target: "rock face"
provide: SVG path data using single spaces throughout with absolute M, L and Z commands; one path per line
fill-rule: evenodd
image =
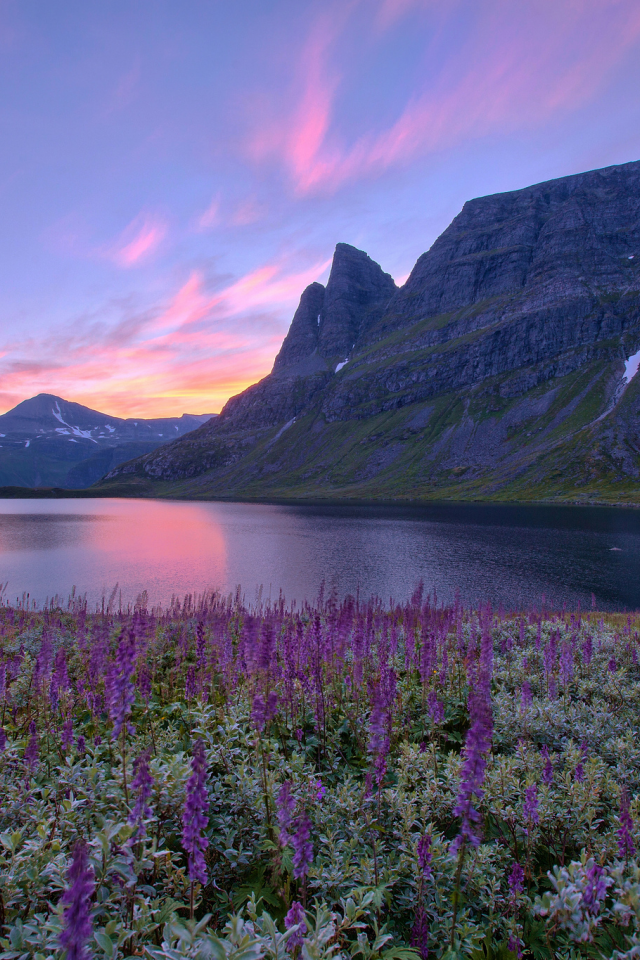
M 380 267 L 363 252 L 340 242 L 336 249 L 319 322 L 319 351 L 323 356 L 340 362 L 349 356 L 353 350 L 380 318 L 397 289 L 391 276 L 383 272 Z
M 219 430 L 268 426 L 289 421 L 298 416 L 327 383 L 337 364 L 347 356 L 355 341 L 362 337 L 381 316 L 397 289 L 393 279 L 363 252 L 347 244 L 340 243 L 336 247 L 327 287 L 314 282 L 304 290 L 289 331 L 275 360 L 272 374 L 228 402 L 220 416 Z
M 337 363 L 345 359 L 381 317 L 397 289 L 392 277 L 384 272 L 367 254 L 347 244 L 339 243 L 336 247 L 326 290 L 320 283 L 312 283 L 304 292 L 288 333 L 274 364 L 273 374 L 279 376 L 307 375 L 333 369 Z
M 148 420 L 141 418 L 124 419 L 111 416 L 49 394 L 40 395 L 22 402 L 0 417 L 0 486 L 53 487 L 84 488 L 94 483 L 108 470 L 123 462 L 152 451 L 159 446 L 196 428 L 212 415 L 184 415 L 180 417 Z
M 640 207 L 640 163 L 636 162 L 559 179 L 522 190 L 470 200 L 429 251 L 421 256 L 381 325 L 373 332 L 375 339 L 416 319 L 447 314 L 493 298 L 523 297 L 523 308 L 539 310 L 547 304 L 582 298 L 599 287 L 623 287 L 631 277 L 628 257 L 637 254 Z
M 456 495 L 522 495 L 571 463 L 576 483 L 622 483 L 639 469 L 632 384 L 621 405 L 609 409 L 621 381 L 624 360 L 640 347 L 640 161 L 555 180 L 518 191 L 471 200 L 418 262 L 401 290 L 363 251 L 338 243 L 327 288 L 315 283 L 306 289 L 270 376 L 228 403 L 219 418 L 185 439 L 113 472 L 174 482 L 194 477 L 188 495 L 353 495 L 434 496 L 453 489 Z M 586 466 L 594 447 L 600 451 L 597 469 Z M 626 454 L 613 463 L 622 443 Z M 215 465 L 207 452 L 216 449 Z
M 290 329 L 275 360 L 272 372 L 274 376 L 293 376 L 297 374 L 304 376 L 313 373 L 326 371 L 328 366 L 318 353 L 319 343 L 319 329 L 325 297 L 325 288 L 322 284 L 314 282 L 305 289 L 301 297 L 299 306 L 294 316 Z

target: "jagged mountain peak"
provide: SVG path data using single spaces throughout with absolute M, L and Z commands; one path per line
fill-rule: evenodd
M 341 361 L 348 357 L 359 339 L 378 321 L 397 289 L 394 279 L 363 251 L 345 243 L 337 243 L 325 294 L 324 303 L 319 328 L 319 352 L 328 359 Z
M 391 276 L 383 272 L 380 266 L 363 251 L 346 243 L 338 243 L 335 249 L 329 278 L 326 287 L 315 281 L 304 290 L 289 330 L 274 364 L 273 374 L 278 377 L 308 376 L 334 369 L 337 362 L 344 360 L 364 333 L 378 320 L 397 289 Z
M 316 365 L 320 369 L 327 366 L 318 355 L 319 329 L 325 294 L 325 286 L 315 281 L 303 291 L 299 305 L 294 315 L 290 328 L 274 363 L 273 374 L 302 375 L 314 372 L 312 358 L 317 357 Z

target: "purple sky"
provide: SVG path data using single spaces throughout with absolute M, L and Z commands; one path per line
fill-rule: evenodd
M 640 157 L 640 2 L 636 0 L 337 0 L 109 0 L 108 4 L 78 0 L 0 0 L 0 411 L 39 392 L 52 392 L 117 415 L 170 415 L 218 411 L 226 399 L 268 372 L 305 284 L 326 278 L 335 242 L 344 241 L 364 249 L 400 282 L 468 198 Z

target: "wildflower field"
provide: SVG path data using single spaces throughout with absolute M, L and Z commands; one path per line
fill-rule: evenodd
M 79 602 L 43 610 L 0 606 L 0 959 L 43 958 L 197 957 L 224 960 L 345 957 L 398 960 L 432 957 L 640 957 L 640 862 L 637 858 L 640 785 L 640 617 L 619 614 L 530 612 L 518 615 L 439 606 L 417 590 L 410 602 L 398 606 L 322 596 L 313 605 L 245 604 L 240 596 L 187 598 L 167 610 L 89 611 Z

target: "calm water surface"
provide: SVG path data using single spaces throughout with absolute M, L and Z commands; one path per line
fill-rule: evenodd
M 147 589 L 151 603 L 168 603 L 173 595 L 216 589 L 226 593 L 241 585 L 248 601 L 253 601 L 261 584 L 264 596 L 276 597 L 281 588 L 287 600 L 314 599 L 322 579 L 342 595 L 350 592 L 404 600 L 420 580 L 443 601 L 452 601 L 458 589 L 465 605 L 484 600 L 510 608 L 546 603 L 590 606 L 593 592 L 600 608 L 640 608 L 640 511 L 619 509 L 466 505 L 280 505 L 89 499 L 84 500 L 0 500 L 0 582 L 7 585 L 4 597 L 11 601 L 28 591 L 39 604 L 55 594 L 66 597 L 73 587 L 95 604 L 117 584 L 126 603 Z

